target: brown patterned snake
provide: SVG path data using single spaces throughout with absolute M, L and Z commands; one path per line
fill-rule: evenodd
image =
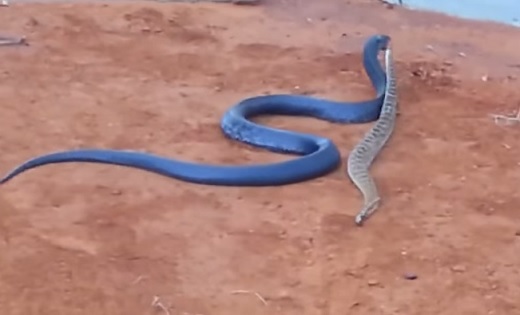
M 348 165 L 347 169 L 349 177 L 363 195 L 364 203 L 362 208 L 355 219 L 356 224 L 360 225 L 379 207 L 380 197 L 375 183 L 369 172 L 369 169 L 373 161 L 391 136 L 394 128 L 397 111 L 397 92 L 393 61 L 391 48 L 387 48 L 385 54 L 386 78 L 386 92 L 380 114 L 379 119 L 363 138 L 361 142 L 356 145 L 348 158 Z

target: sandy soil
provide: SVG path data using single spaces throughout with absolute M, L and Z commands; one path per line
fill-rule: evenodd
M 143 2 L 108 4 L 16 4 L 0 10 L 0 28 L 4 34 L 26 35 L 32 46 L 1 48 L 0 171 L 4 172 L 27 158 L 50 151 L 89 146 L 146 150 L 187 160 L 238 164 L 271 161 L 288 158 L 227 141 L 217 128 L 223 111 L 242 98 L 268 92 L 303 92 L 335 99 L 356 100 L 371 97 L 373 93 L 363 72 L 360 53 L 365 38 L 377 32 L 392 35 L 399 82 L 400 117 L 393 137 L 373 168 L 385 203 L 362 229 L 352 223 L 362 200 L 342 169 L 319 180 L 278 188 L 224 188 L 194 185 L 127 168 L 84 164 L 49 166 L 28 172 L 1 188 L 0 314 L 112 314 L 168 314 L 158 303 L 173 315 L 292 314 L 519 314 L 520 195 L 517 189 L 520 179 L 520 126 L 497 126 L 490 114 L 514 114 L 520 104 L 518 51 L 520 31 L 503 26 L 456 20 L 445 16 L 386 8 L 376 1 L 266 1 L 265 6 L 198 5 Z M 270 125 L 324 135 L 336 141 L 345 157 L 369 125 L 340 126 L 305 118 L 273 117 L 260 120 Z M 403 279 L 405 272 L 417 274 L 417 280 Z

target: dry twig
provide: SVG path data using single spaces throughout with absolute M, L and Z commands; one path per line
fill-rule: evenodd
M 160 298 L 158 296 L 154 296 L 153 300 L 151 304 L 152 307 L 158 308 L 162 310 L 167 315 L 171 315 L 171 314 L 167 308 L 167 307 L 163 306 L 165 305 L 161 303 L 163 302 L 160 302 Z
M 257 292 L 245 290 L 236 290 L 231 292 L 233 294 L 252 294 L 256 296 L 264 305 L 267 305 L 267 301 Z
M 508 126 L 520 123 L 520 107 L 517 111 L 516 115 L 512 117 L 510 116 L 497 114 L 493 114 L 491 115 L 493 118 L 496 125 L 500 125 L 499 124 Z

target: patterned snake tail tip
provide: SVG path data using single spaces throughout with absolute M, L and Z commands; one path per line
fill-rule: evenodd
M 356 214 L 355 221 L 356 225 L 361 226 L 362 226 L 365 220 L 372 215 L 379 206 L 380 200 L 380 198 L 378 198 L 366 206 L 364 206 L 357 216 Z

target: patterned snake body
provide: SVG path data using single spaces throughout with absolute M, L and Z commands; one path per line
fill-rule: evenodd
M 397 113 L 397 91 L 395 74 L 391 49 L 387 48 L 385 53 L 386 81 L 386 92 L 380 114 L 379 119 L 363 138 L 354 148 L 348 158 L 348 163 L 347 172 L 352 181 L 363 195 L 364 203 L 362 208 L 355 219 L 356 224 L 360 225 L 379 207 L 380 197 L 374 180 L 370 174 L 369 169 L 373 161 L 386 143 L 393 132 Z

